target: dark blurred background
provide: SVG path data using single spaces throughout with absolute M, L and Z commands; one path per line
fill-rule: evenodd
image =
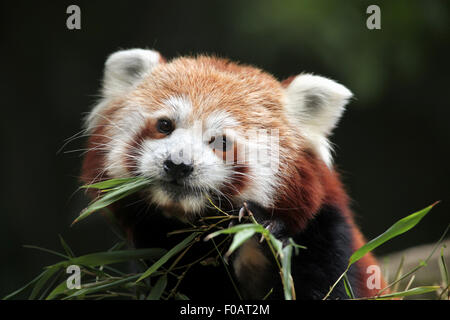
M 438 200 L 443 200 L 415 229 L 376 250 L 380 255 L 437 240 L 449 222 L 450 134 L 449 75 L 449 1 L 298 1 L 229 0 L 225 1 L 123 1 L 119 3 L 108 1 L 15 1 L 1 4 L 1 62 L 1 155 L 0 296 L 20 287 L 39 273 L 42 267 L 56 261 L 55 257 L 21 246 L 30 244 L 60 251 L 58 234 L 62 235 L 78 255 L 109 248 L 117 239 L 100 216 L 93 216 L 70 229 L 70 224 L 88 201 L 78 189 L 81 154 L 63 152 L 83 148 L 84 139 L 77 139 L 57 154 L 66 139 L 81 130 L 82 116 L 94 105 L 102 74 L 103 64 L 107 55 L 121 48 L 145 47 L 158 49 L 167 59 L 186 54 L 213 53 L 263 68 L 280 79 L 305 71 L 320 74 L 338 80 L 353 91 L 356 98 L 350 105 L 332 140 L 336 145 L 336 161 L 351 196 L 357 220 L 367 238 L 375 237 L 397 220 Z M 68 30 L 66 9 L 72 3 L 81 7 L 81 30 Z M 381 30 L 368 30 L 366 9 L 372 3 L 381 7 Z

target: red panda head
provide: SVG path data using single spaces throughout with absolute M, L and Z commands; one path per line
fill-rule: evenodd
M 87 118 L 86 124 L 89 135 L 89 150 L 84 160 L 82 180 L 87 183 L 111 178 L 135 176 L 146 176 L 153 182 L 147 191 L 147 198 L 150 203 L 165 208 L 177 208 L 187 214 L 201 213 L 208 205 L 208 198 L 214 198 L 232 205 L 239 205 L 249 199 L 267 207 L 273 206 L 283 195 L 281 186 L 286 183 L 285 177 L 292 172 L 292 164 L 302 151 L 312 152 L 318 160 L 329 166 L 331 161 L 328 137 L 339 118 L 347 101 L 351 96 L 350 91 L 343 86 L 323 77 L 306 74 L 299 75 L 285 83 L 281 83 L 270 75 L 255 67 L 240 65 L 227 60 L 204 56 L 178 58 L 166 63 L 159 53 L 151 50 L 132 49 L 114 53 L 106 61 L 101 100 Z

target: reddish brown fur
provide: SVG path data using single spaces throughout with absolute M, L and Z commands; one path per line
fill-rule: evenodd
M 283 217 L 289 224 L 293 232 L 303 229 L 319 210 L 322 206 L 330 205 L 340 209 L 351 228 L 351 236 L 353 240 L 353 251 L 355 251 L 365 244 L 365 240 L 355 223 L 353 215 L 348 204 L 349 200 L 347 195 L 336 171 L 329 169 L 322 160 L 318 159 L 311 151 L 300 152 L 299 157 L 288 166 L 288 171 L 284 174 L 283 188 L 280 199 L 277 202 L 273 210 L 274 214 Z M 366 285 L 367 278 L 371 275 L 365 272 L 368 266 L 378 264 L 373 255 L 369 253 L 356 263 L 357 267 L 361 269 L 358 289 L 359 288 L 363 297 L 368 297 L 373 296 L 380 290 L 376 289 L 368 289 Z M 384 288 L 386 284 L 382 278 L 381 288 Z
M 85 155 L 82 167 L 82 171 L 81 180 L 87 184 L 96 182 L 102 178 L 102 173 L 105 166 L 105 152 L 103 148 L 103 145 L 109 142 L 106 131 L 104 126 L 98 126 L 91 134 L 87 143 L 88 152 Z
M 274 204 L 273 212 L 287 221 L 292 231 L 302 230 L 323 205 L 332 205 L 340 209 L 351 226 L 353 239 L 353 246 L 355 250 L 366 242 L 356 226 L 348 204 L 348 197 L 335 171 L 328 168 L 309 147 L 301 136 L 301 129 L 295 128 L 289 123 L 283 108 L 283 88 L 289 85 L 295 77 L 290 77 L 281 83 L 270 75 L 254 67 L 240 65 L 212 57 L 201 56 L 197 58 L 180 58 L 167 63 L 161 63 L 152 71 L 152 75 L 143 81 L 127 98 L 148 111 L 156 111 L 165 100 L 172 96 L 185 96 L 190 100 L 194 109 L 190 121 L 205 117 L 219 108 L 224 107 L 235 119 L 239 119 L 241 124 L 237 134 L 242 134 L 241 128 L 267 129 L 274 128 L 279 130 L 281 164 L 280 169 L 281 185 L 280 196 Z M 90 150 L 84 158 L 82 180 L 86 183 L 90 183 L 96 178 L 109 178 L 98 176 L 105 165 L 103 152 L 98 150 Z M 151 119 L 134 139 L 128 153 L 133 155 L 145 138 L 158 139 L 164 136 L 156 130 L 156 119 Z M 94 148 L 98 144 L 107 142 L 107 123 L 103 121 L 94 130 L 88 142 L 88 148 Z M 246 176 L 238 173 L 232 178 L 232 186 L 222 190 L 228 195 L 235 195 L 244 190 L 247 183 Z M 122 101 L 115 101 L 103 111 L 111 119 L 119 119 L 124 116 L 126 111 L 121 110 Z M 358 266 L 364 270 L 369 265 L 377 263 L 370 253 L 358 262 Z M 235 148 L 235 171 L 247 174 L 249 168 L 245 165 L 237 163 L 237 152 Z M 131 159 L 123 161 L 131 173 L 136 164 Z M 366 277 L 362 275 L 360 288 L 365 288 Z M 370 296 L 376 292 L 368 290 L 364 294 Z M 226 156 L 219 152 L 219 157 Z
M 152 77 L 142 83 L 133 94 L 133 98 L 145 108 L 153 111 L 169 97 L 174 96 L 185 96 L 190 100 L 194 108 L 194 112 L 190 116 L 191 122 L 206 117 L 212 112 L 223 106 L 234 118 L 239 120 L 244 128 L 282 127 L 282 115 L 283 111 L 280 105 L 282 97 L 282 89 L 278 81 L 271 76 L 253 67 L 237 65 L 228 61 L 204 56 L 196 58 L 180 58 L 159 66 L 152 73 Z

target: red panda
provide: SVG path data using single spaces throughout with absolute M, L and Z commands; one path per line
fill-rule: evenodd
M 308 247 L 292 260 L 292 274 L 298 299 L 322 299 L 347 266 L 350 254 L 364 244 L 364 239 L 354 222 L 347 195 L 333 166 L 328 139 L 352 94 L 345 86 L 318 75 L 301 74 L 281 82 L 258 68 L 210 56 L 182 57 L 167 61 L 155 50 L 131 49 L 114 53 L 106 60 L 101 99 L 86 119 L 86 128 L 89 134 L 88 149 L 82 166 L 82 182 L 91 183 L 112 178 L 142 176 L 153 180 L 152 184 L 144 193 L 110 208 L 125 228 L 132 243 L 137 247 L 169 247 L 175 243 L 166 233 L 212 212 L 208 197 L 218 199 L 223 207 L 243 213 L 244 202 L 258 222 L 269 228 L 278 239 L 285 242 L 290 236 L 296 243 Z M 261 299 L 273 288 L 270 298 L 278 299 L 283 297 L 278 274 L 267 250 L 257 239 L 250 239 L 233 256 L 231 266 L 242 297 L 249 299 Z M 200 268 L 183 282 L 183 289 L 189 298 L 237 298 L 224 271 Z M 367 268 L 377 263 L 370 253 L 349 269 L 349 280 L 357 297 L 370 297 L 379 290 L 367 287 Z M 339 283 L 330 296 L 331 300 L 347 298 L 343 284 Z M 271 132 L 263 142 L 249 138 L 251 132 Z M 268 145 L 273 137 L 276 143 Z

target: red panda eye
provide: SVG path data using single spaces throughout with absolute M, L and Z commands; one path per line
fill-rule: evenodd
M 171 120 L 167 119 L 158 119 L 157 124 L 157 130 L 161 133 L 168 134 L 172 132 L 173 130 L 173 124 Z
M 209 144 L 210 144 L 214 143 L 215 139 L 214 135 L 213 138 L 212 136 L 208 143 Z

